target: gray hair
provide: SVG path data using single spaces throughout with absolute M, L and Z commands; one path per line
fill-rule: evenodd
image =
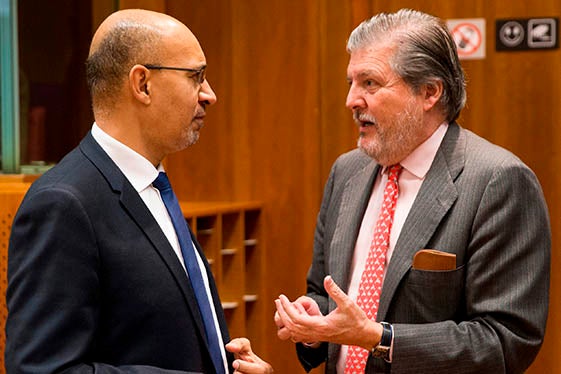
M 443 83 L 443 93 L 438 104 L 445 115 L 448 122 L 455 121 L 466 102 L 465 77 L 458 56 L 455 42 L 443 21 L 436 17 L 421 12 L 408 9 L 402 9 L 397 12 L 389 14 L 381 13 L 361 23 L 351 34 L 347 43 L 347 51 L 351 53 L 374 44 L 388 41 L 394 43 L 394 53 L 389 64 L 393 71 L 399 76 L 416 92 L 424 85 L 434 83 L 435 79 Z
M 135 20 L 123 20 L 114 26 L 101 41 L 95 50 L 91 52 L 86 62 L 86 77 L 94 107 L 107 109 L 115 103 L 123 83 L 132 67 L 136 64 L 154 64 L 153 59 L 159 49 L 159 43 L 161 36 L 153 27 L 140 23 Z

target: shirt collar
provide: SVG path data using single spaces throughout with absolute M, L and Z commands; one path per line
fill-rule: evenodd
M 424 179 L 424 178 L 431 166 L 442 141 L 448 128 L 448 123 L 443 122 L 429 138 L 420 145 L 400 163 L 403 167 L 405 169 L 420 179 Z
M 156 178 L 159 172 L 164 170 L 161 164 L 156 168 L 144 157 L 132 149 L 115 139 L 105 132 L 94 122 L 91 133 L 96 141 L 115 163 L 137 192 L 140 192 L 147 188 Z

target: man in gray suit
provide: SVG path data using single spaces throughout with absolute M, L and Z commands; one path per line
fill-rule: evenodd
M 326 361 L 326 373 L 378 372 L 411 373 L 521 373 L 532 363 L 543 341 L 548 310 L 550 255 L 550 230 L 548 214 L 542 191 L 534 173 L 513 154 L 460 127 L 455 121 L 465 103 L 465 81 L 453 38 L 441 20 L 421 12 L 402 10 L 393 14 L 380 14 L 362 23 L 351 34 L 347 47 L 350 57 L 347 73 L 350 87 L 346 105 L 352 111 L 360 132 L 357 149 L 341 156 L 334 165 L 326 185 L 315 234 L 313 262 L 307 277 L 308 294 L 290 302 L 283 294 L 276 300 L 278 337 L 296 342 L 299 359 L 307 371 Z M 385 253 L 381 258 L 382 272 L 376 279 L 365 264 L 370 262 L 372 237 L 381 207 L 388 172 L 399 164 L 398 192 Z M 369 292 L 362 283 L 372 278 L 381 284 L 381 293 L 371 318 L 366 315 L 372 306 L 359 306 L 358 296 Z

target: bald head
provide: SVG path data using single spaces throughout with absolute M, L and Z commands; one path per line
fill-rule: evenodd
M 185 30 L 192 34 L 185 25 L 176 19 L 168 15 L 152 11 L 140 9 L 125 9 L 114 13 L 107 17 L 99 27 L 94 35 L 90 48 L 89 56 L 96 52 L 105 38 L 113 32 L 118 29 L 129 32 L 134 32 L 135 28 L 143 29 L 136 32 L 160 34 L 164 35 L 174 28 L 180 28 Z
M 93 104 L 94 113 L 103 110 L 108 110 L 117 102 L 121 90 L 131 68 L 137 64 L 148 64 L 159 65 L 164 56 L 173 48 L 171 44 L 178 35 L 192 39 L 193 43 L 200 47 L 194 35 L 184 24 L 169 15 L 141 9 L 129 9 L 115 12 L 102 22 L 93 37 L 86 65 L 87 80 Z

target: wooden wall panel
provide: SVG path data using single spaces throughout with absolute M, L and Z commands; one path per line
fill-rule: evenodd
M 161 12 L 166 12 L 166 0 L 118 0 L 119 9 L 144 9 L 156 11 Z
M 239 193 L 238 183 L 232 183 L 236 175 L 247 175 L 244 169 L 241 174 L 235 171 L 239 152 L 239 142 L 245 140 L 241 135 L 245 129 L 236 125 L 232 116 L 234 99 L 232 95 L 233 66 L 232 53 L 232 17 L 231 2 L 227 0 L 211 0 L 203 2 L 167 1 L 166 12 L 184 22 L 198 38 L 207 60 L 207 78 L 218 99 L 216 104 L 207 108 L 207 116 L 198 143 L 183 151 L 169 156 L 166 165 L 179 198 L 190 200 L 223 200 L 246 199 L 247 195 Z
M 106 17 L 117 9 L 114 0 L 97 0 L 92 2 L 91 7 L 91 11 L 92 15 L 91 20 L 91 32 L 93 36 L 93 34 L 101 23 Z
M 245 184 L 251 199 L 265 201 L 265 226 L 267 234 L 267 260 L 270 277 L 267 286 L 271 298 L 268 308 L 267 335 L 269 339 L 263 353 L 279 372 L 294 373 L 302 372 L 296 359 L 293 344 L 279 341 L 276 336 L 276 327 L 273 322 L 274 306 L 273 299 L 282 292 L 292 299 L 303 293 L 305 288 L 305 275 L 310 262 L 315 218 L 319 207 L 318 188 L 320 148 L 318 83 L 318 23 L 311 21 L 318 18 L 318 11 L 314 2 L 273 0 L 268 2 L 238 0 L 233 8 L 234 27 L 233 32 L 233 67 L 239 76 L 233 89 L 233 112 L 239 111 L 235 127 L 245 127 L 247 137 L 245 155 L 250 161 L 249 174 L 242 176 L 238 183 Z
M 0 283 L 0 294 L 1 298 L 0 307 L 0 374 L 6 373 L 4 362 L 5 336 L 5 325 L 8 311 L 5 301 L 7 286 L 7 257 L 8 253 L 9 237 L 13 220 L 21 201 L 30 185 L 30 183 L 25 182 L 23 177 L 19 176 L 12 179 L 4 177 L 0 178 L 0 272 L 1 276 Z
M 218 104 L 208 109 L 208 116 L 198 144 L 169 158 L 166 165 L 181 198 L 192 200 L 215 200 L 248 199 L 264 201 L 263 228 L 266 234 L 267 292 L 266 319 L 263 323 L 266 330 L 266 344 L 255 348 L 258 354 L 273 364 L 278 373 L 303 373 L 297 361 L 293 344 L 278 340 L 273 320 L 274 298 L 282 292 L 294 299 L 305 291 L 305 277 L 311 258 L 315 219 L 319 206 L 321 183 L 319 176 L 321 132 L 318 119 L 320 98 L 318 94 L 319 65 L 318 26 L 318 7 L 314 2 L 289 1 L 225 0 L 208 1 L 203 4 L 168 0 L 166 6 L 167 12 L 185 22 L 199 38 L 209 64 L 208 79 L 218 95 Z
M 352 119 L 351 111 L 347 109 L 345 105 L 347 92 L 349 86 L 346 79 L 346 71 L 349 57 L 346 51 L 346 41 L 354 25 L 358 23 L 357 18 L 364 18 L 364 14 L 369 14 L 369 6 L 367 0 L 355 0 L 351 2 L 342 2 L 338 0 L 320 1 L 321 15 L 319 19 L 320 28 L 319 32 L 320 54 L 320 78 L 319 82 L 321 135 L 320 142 L 321 151 L 320 180 L 320 188 L 322 188 L 329 175 L 332 164 L 338 156 L 356 147 L 356 143 L 358 135 L 358 130 Z

